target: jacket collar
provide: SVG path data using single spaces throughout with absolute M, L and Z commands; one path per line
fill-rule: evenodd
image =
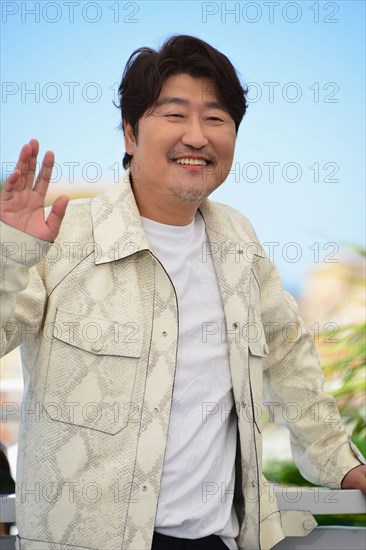
M 95 246 L 96 248 L 95 263 L 100 264 L 122 259 L 144 250 L 151 250 L 148 238 L 143 226 L 130 182 L 130 171 L 128 168 L 124 173 L 120 182 L 110 187 L 103 193 L 92 199 L 91 204 L 91 213 Z M 260 247 L 255 245 L 244 229 L 242 224 L 234 224 L 228 211 L 229 207 L 214 202 L 206 198 L 201 204 L 199 209 L 204 218 L 206 229 L 210 243 L 218 251 L 218 246 L 221 250 L 234 250 L 240 246 L 253 245 L 248 251 L 250 255 L 262 255 Z
M 95 263 L 99 264 L 113 261 L 125 258 L 143 250 L 150 250 L 149 242 L 141 220 L 139 211 L 135 200 L 130 181 L 130 171 L 129 169 L 124 172 L 121 181 L 117 184 L 110 187 L 102 194 L 94 198 L 91 202 L 91 213 L 95 246 L 97 250 Z

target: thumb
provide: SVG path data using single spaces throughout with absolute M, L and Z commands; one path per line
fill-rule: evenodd
M 65 214 L 66 208 L 70 198 L 65 195 L 61 195 L 63 196 L 58 197 L 52 206 L 51 211 L 48 216 L 46 223 L 48 227 L 53 238 L 54 239 L 58 236 L 59 229 Z

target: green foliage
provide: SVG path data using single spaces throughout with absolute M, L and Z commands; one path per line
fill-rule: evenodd
M 302 487 L 315 487 L 312 483 L 303 478 L 293 460 L 283 460 L 271 459 L 264 462 L 263 473 L 267 480 L 273 483 L 283 485 L 292 485 Z
M 365 437 L 361 437 L 357 435 L 353 434 L 352 439 L 352 440 L 358 448 L 361 451 L 362 455 L 366 457 L 366 441 Z
M 366 345 L 365 338 L 366 326 L 363 322 L 362 324 L 349 325 L 339 329 L 336 341 L 326 345 L 331 347 L 331 360 L 323 365 L 323 369 L 326 380 L 337 380 L 342 381 L 338 388 L 330 391 L 330 392 L 336 400 L 344 423 L 348 425 L 352 430 L 354 435 L 365 449 L 364 441 L 366 436 L 366 405 L 365 401 Z
M 349 514 L 347 515 L 335 514 L 333 515 L 313 515 L 319 525 L 337 525 L 359 527 L 366 527 L 366 514 Z

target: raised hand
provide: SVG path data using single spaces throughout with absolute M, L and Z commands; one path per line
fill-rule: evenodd
M 35 138 L 22 147 L 15 170 L 7 179 L 0 197 L 0 219 L 7 224 L 40 239 L 51 242 L 56 238 L 69 200 L 67 196 L 63 195 L 57 198 L 46 220 L 44 211 L 45 199 L 48 188 L 54 163 L 54 155 L 52 151 L 47 151 L 44 157 L 40 171 L 34 184 L 34 181 L 39 144 Z

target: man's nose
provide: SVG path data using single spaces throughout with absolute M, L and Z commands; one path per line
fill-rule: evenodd
M 199 117 L 190 116 L 184 125 L 184 130 L 182 138 L 182 144 L 193 147 L 197 149 L 204 147 L 208 144 L 208 140 L 205 131 L 204 125 Z

